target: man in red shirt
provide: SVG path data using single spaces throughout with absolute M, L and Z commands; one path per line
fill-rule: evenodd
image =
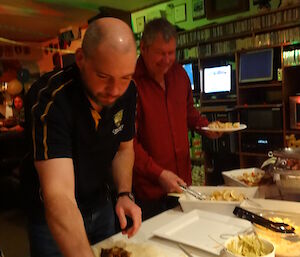
M 194 108 L 193 97 L 190 82 L 188 76 L 180 64 L 176 63 L 176 30 L 167 20 L 159 18 L 152 21 L 146 25 L 141 42 L 141 55 L 138 60 L 134 77 L 138 91 L 136 125 L 136 136 L 134 140 L 135 156 L 133 183 L 137 201 L 142 209 L 144 219 L 149 218 L 165 210 L 174 206 L 168 202 L 167 193 L 172 192 L 181 192 L 179 185 L 191 185 L 191 165 L 189 153 L 188 130 L 190 129 L 204 134 L 201 128 L 208 125 L 208 121 Z M 217 138 L 218 134 L 205 134 L 212 138 Z

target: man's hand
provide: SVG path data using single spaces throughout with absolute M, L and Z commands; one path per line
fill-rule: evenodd
M 182 191 L 179 185 L 186 185 L 186 183 L 179 177 L 174 173 L 171 171 L 167 170 L 163 170 L 159 178 L 159 181 L 161 185 L 167 193 L 175 192 L 178 193 L 182 193 Z
M 122 231 L 122 234 L 127 234 L 129 238 L 135 235 L 141 225 L 142 220 L 141 211 L 141 210 L 128 196 L 124 195 L 125 196 L 120 196 L 117 201 L 116 208 L 116 213 L 118 217 Z M 133 223 L 132 227 L 131 227 L 126 230 L 125 229 L 127 225 L 126 215 L 132 219 Z

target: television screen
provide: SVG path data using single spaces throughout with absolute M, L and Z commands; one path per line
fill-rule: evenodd
M 265 49 L 263 50 L 255 51 L 241 54 L 240 57 L 239 78 L 239 82 L 243 83 L 247 82 L 264 81 L 272 80 L 273 78 L 273 49 Z
M 193 73 L 193 68 L 192 63 L 187 63 L 189 64 L 183 64 L 183 67 L 187 73 L 190 80 L 192 90 L 195 90 L 194 80 Z
M 226 92 L 230 92 L 231 90 L 231 65 L 228 65 L 224 66 L 220 66 L 208 68 L 204 68 L 204 78 L 203 89 L 204 93 L 211 93 Z

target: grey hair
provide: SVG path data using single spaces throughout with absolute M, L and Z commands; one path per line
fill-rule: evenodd
M 103 29 L 97 24 L 97 20 L 91 22 L 88 27 L 85 33 L 82 43 L 82 47 L 83 51 L 86 56 L 91 56 L 93 53 L 96 47 L 104 40 L 104 36 Z
M 177 33 L 175 28 L 170 22 L 163 18 L 159 18 L 152 20 L 145 25 L 144 31 L 142 36 L 142 40 L 146 46 L 148 46 L 152 44 L 156 37 L 159 33 L 163 36 L 163 39 L 167 42 L 172 38 L 176 38 Z

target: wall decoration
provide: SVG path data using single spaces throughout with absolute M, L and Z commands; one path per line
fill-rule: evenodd
M 180 4 L 182 5 L 175 6 L 174 10 L 175 14 L 174 15 L 174 19 L 175 23 L 179 23 L 180 22 L 186 21 L 186 4 Z
M 136 18 L 136 31 L 137 33 L 145 31 L 144 30 L 145 20 L 145 16 L 141 16 L 141 17 Z
M 207 19 L 214 19 L 219 18 L 225 16 L 232 15 L 237 13 L 244 12 L 249 10 L 249 0 L 225 0 L 227 1 L 221 0 L 207 0 L 209 1 L 205 1 L 206 15 Z
M 206 1 L 202 0 L 193 0 L 192 3 L 192 14 L 193 20 L 195 20 L 205 17 L 205 6 L 204 2 Z

